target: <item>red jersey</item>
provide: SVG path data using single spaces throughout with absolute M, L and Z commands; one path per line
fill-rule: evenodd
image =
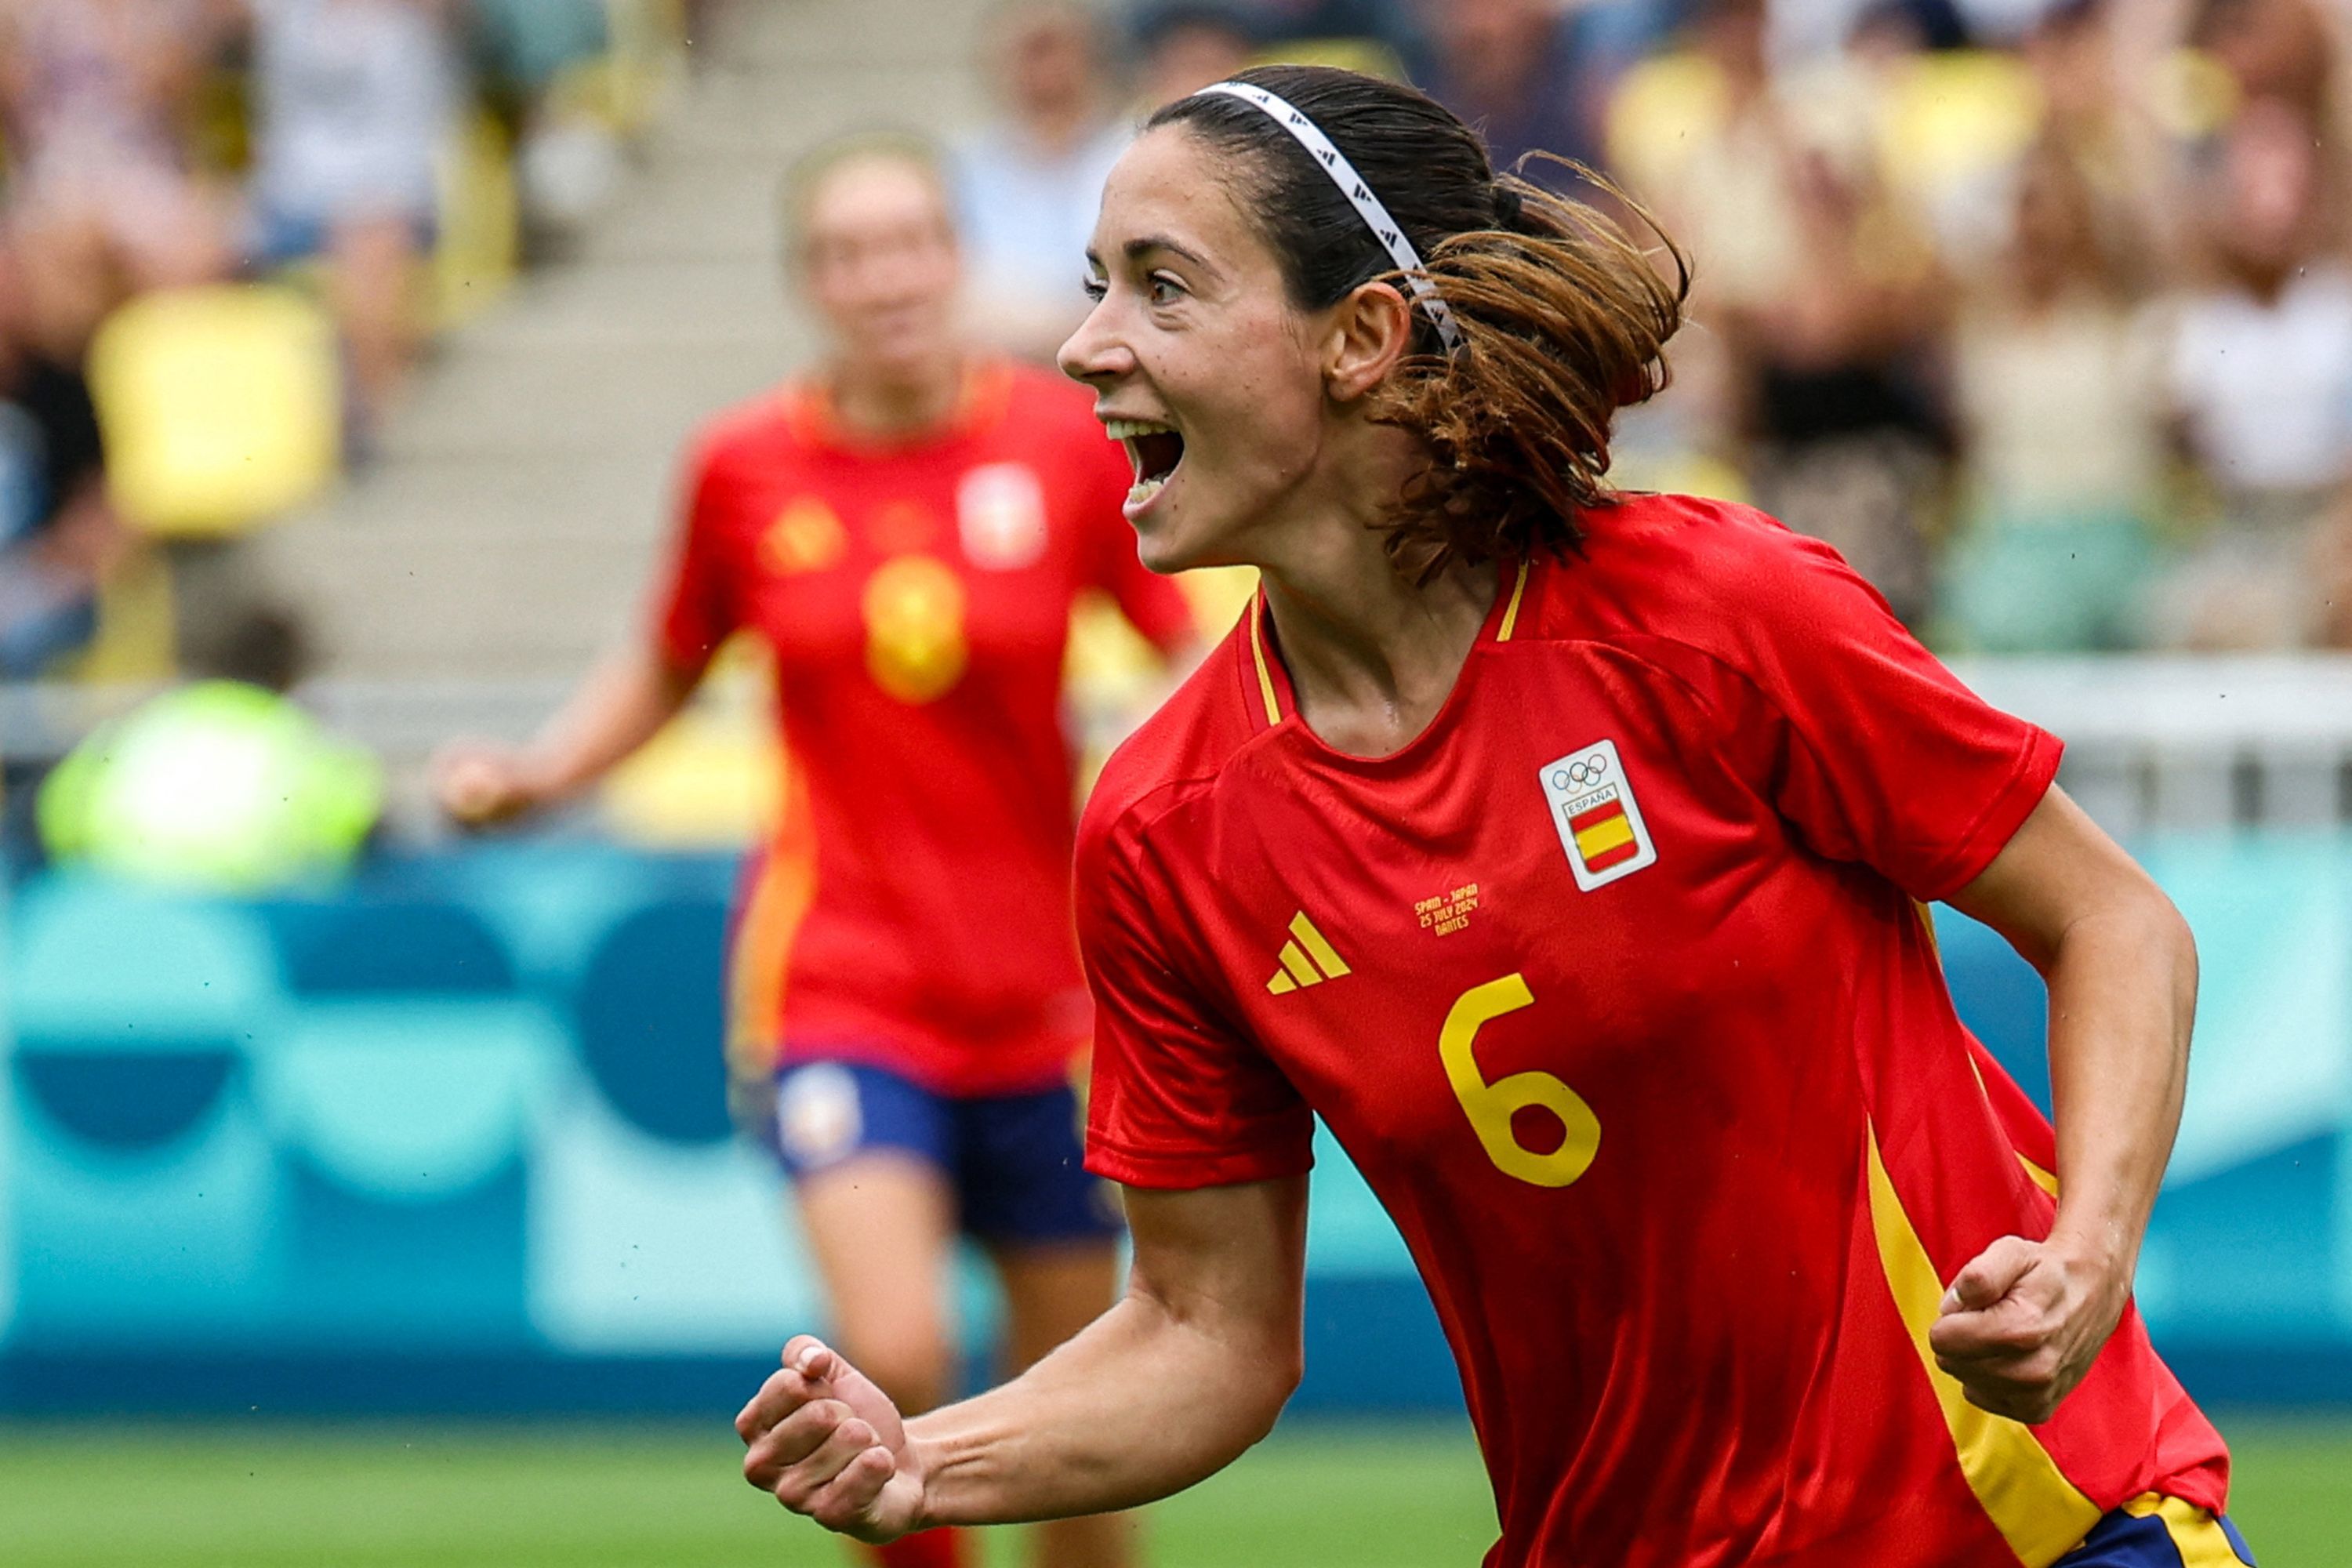
M 1141 631 L 1166 648 L 1190 637 L 1191 616 L 1176 586 L 1143 569 L 1119 505 L 1131 482 L 1131 465 L 1092 417 L 1089 395 L 1058 377 L 1003 363 L 976 371 L 951 425 L 904 444 L 875 445 L 839 429 L 819 388 L 793 386 L 719 418 L 696 447 L 679 552 L 657 625 L 659 648 L 677 668 L 698 670 L 730 632 L 750 627 L 773 650 L 789 792 L 774 843 L 753 863 L 738 918 L 732 976 L 738 1065 L 763 1068 L 782 1055 L 869 1060 L 952 1095 L 1025 1090 L 1059 1079 L 1089 1027 L 1068 902 L 1076 778 L 1059 710 L 1069 616 L 1082 590 L 1107 589 Z
M 1749 510 L 1675 497 L 1635 497 L 1594 514 L 1583 551 L 1503 569 L 1497 599 L 1448 700 L 1423 734 L 1385 758 L 1342 755 L 1302 725 L 1263 614 L 1255 614 L 1110 763 L 1080 830 L 1079 926 L 1097 1002 L 1088 1164 L 1137 1187 L 1185 1188 L 1296 1175 L 1310 1164 L 1310 1112 L 1327 1121 L 1411 1246 L 1456 1356 L 1504 1527 L 1490 1564 L 1923 1568 L 2055 1561 L 2122 1500 L 2157 1490 L 2218 1511 L 2227 1482 L 2224 1447 L 2153 1352 L 2134 1311 L 2052 1422 L 2031 1428 L 1970 1406 L 1927 1347 L 1945 1280 L 2002 1234 L 2046 1235 L 2051 1130 L 1958 1022 L 1921 908 L 1980 873 L 2042 797 L 2060 760 L 2055 739 L 1980 703 L 1912 639 L 1832 551 Z

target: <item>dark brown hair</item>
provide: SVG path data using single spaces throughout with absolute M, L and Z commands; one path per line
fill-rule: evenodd
M 1412 579 L 1425 583 L 1455 561 L 1469 563 L 1571 544 L 1582 535 L 1581 512 L 1609 504 L 1610 429 L 1616 411 L 1650 398 L 1667 383 L 1663 347 L 1679 327 L 1689 280 L 1687 258 L 1648 215 L 1581 167 L 1554 160 L 1622 205 L 1663 245 L 1674 276 L 1664 275 L 1623 226 L 1595 206 L 1495 171 L 1481 139 L 1449 110 L 1420 91 L 1359 73 L 1324 67 L 1265 67 L 1236 78 L 1279 96 L 1308 116 L 1341 151 L 1412 240 L 1463 334 L 1463 347 L 1449 354 L 1423 315 L 1410 355 L 1374 397 L 1372 418 L 1414 434 L 1429 450 L 1431 465 L 1409 483 L 1387 528 L 1391 558 Z M 1338 184 L 1286 130 L 1257 108 L 1225 94 L 1186 97 L 1158 110 L 1145 129 L 1175 123 L 1236 162 L 1236 189 L 1279 260 L 1292 301 L 1303 310 L 1324 310 L 1370 280 L 1402 281 L 1392 261 Z

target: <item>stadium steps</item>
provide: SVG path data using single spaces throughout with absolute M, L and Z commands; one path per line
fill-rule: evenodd
M 366 468 L 327 504 L 255 540 L 257 574 L 311 616 L 328 677 L 372 682 L 457 679 L 516 682 L 577 674 L 631 624 L 669 522 L 680 445 L 708 415 L 772 384 L 813 351 L 780 268 L 775 235 L 780 176 L 794 156 L 834 134 L 886 123 L 946 132 L 983 110 L 972 64 L 983 0 L 733 0 L 695 42 L 693 75 L 641 151 L 625 190 L 564 259 L 528 275 L 501 305 L 438 344 Z

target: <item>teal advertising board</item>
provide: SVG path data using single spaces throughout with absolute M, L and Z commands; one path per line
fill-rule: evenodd
M 331 895 L 248 903 L 173 900 L 98 881 L 39 878 L 13 889 L 6 916 L 7 1070 L 0 1076 L 0 1410 L 728 1408 L 790 1333 L 822 1321 L 774 1172 L 728 1124 L 720 1053 L 720 952 L 732 867 L 720 859 L 657 859 L 592 845 L 488 847 L 379 866 Z M 2352 1399 L 2352 1173 L 2342 1154 L 2352 1111 L 2352 840 L 2232 836 L 2138 846 L 2198 929 L 2206 973 L 2188 1113 L 2141 1276 L 2143 1309 L 2192 1386 L 2222 1398 Z M 1450 1405 L 1459 1394 L 1402 1244 L 1343 1157 L 1326 1142 L 1316 1178 L 1310 1239 L 1309 1405 Z M 1948 973 L 1963 1016 L 2046 1104 L 2040 981 L 1988 931 L 1940 910 Z M 972 1270 L 963 1318 L 982 1343 L 990 1309 Z

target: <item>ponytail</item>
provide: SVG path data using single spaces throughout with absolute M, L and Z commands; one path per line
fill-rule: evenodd
M 1429 452 L 1430 465 L 1409 481 L 1387 531 L 1389 554 L 1406 577 L 1424 583 L 1450 566 L 1568 547 L 1582 537 L 1581 513 L 1610 504 L 1611 429 L 1617 410 L 1646 401 L 1668 384 L 1664 348 L 1679 327 L 1689 286 L 1688 259 L 1649 215 L 1587 170 L 1575 171 L 1622 204 L 1662 245 L 1672 276 L 1664 274 L 1624 226 L 1597 208 L 1507 174 L 1496 183 L 1495 227 L 1454 235 L 1433 248 L 1424 269 L 1452 310 L 1465 343 L 1454 354 L 1413 354 L 1375 395 L 1372 418 L 1412 434 Z

